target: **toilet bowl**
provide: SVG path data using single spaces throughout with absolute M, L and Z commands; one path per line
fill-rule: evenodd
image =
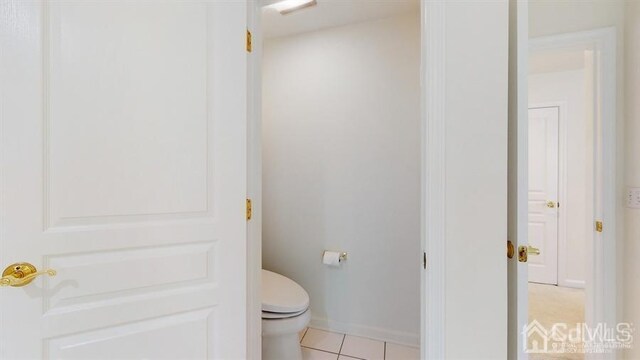
M 299 285 L 289 278 L 267 270 L 262 270 L 262 360 L 301 360 L 302 356 L 299 341 L 299 332 L 307 326 L 310 320 L 309 297 L 306 291 Z

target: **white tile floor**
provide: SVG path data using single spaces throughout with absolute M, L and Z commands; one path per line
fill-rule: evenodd
M 412 347 L 360 337 L 331 332 L 312 328 L 307 328 L 300 333 L 300 336 L 304 360 L 351 360 L 355 359 L 374 360 L 419 360 L 420 350 L 416 347 Z

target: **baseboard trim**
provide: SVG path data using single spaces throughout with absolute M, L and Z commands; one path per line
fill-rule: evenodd
M 335 332 L 343 333 L 351 335 L 364 337 L 382 341 L 386 341 L 409 346 L 419 347 L 419 334 L 415 333 L 403 332 L 397 331 L 374 327 L 370 327 L 361 325 L 336 321 L 324 318 L 312 317 L 309 327 Z
M 585 281 L 581 280 L 578 280 L 567 279 L 563 280 L 559 280 L 558 285 L 561 286 L 565 287 L 581 289 L 585 289 Z

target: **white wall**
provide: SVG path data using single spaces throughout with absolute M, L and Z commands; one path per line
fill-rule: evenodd
M 625 56 L 626 72 L 625 76 L 626 90 L 626 116 L 625 141 L 626 147 L 625 156 L 625 186 L 640 187 L 640 56 L 640 2 L 628 1 L 627 6 Z M 624 320 L 635 324 L 636 328 L 640 328 L 640 282 L 637 277 L 640 272 L 640 224 L 640 210 L 634 209 L 625 209 L 626 236 L 624 273 L 627 274 L 624 280 Z M 628 359 L 640 359 L 640 333 L 636 330 L 635 339 L 635 347 L 626 354 Z
M 420 222 L 420 181 L 419 20 L 418 13 L 267 40 L 264 47 L 263 110 L 263 260 L 264 268 L 281 273 L 295 280 L 309 292 L 314 325 L 367 336 L 417 344 L 420 320 L 419 278 L 421 265 Z M 345 250 L 350 258 L 341 268 L 329 268 L 320 264 L 323 249 Z
M 593 222 L 592 206 L 593 200 L 593 165 L 593 126 L 587 114 L 587 97 L 585 85 L 585 69 L 568 71 L 533 74 L 529 76 L 529 106 L 553 103 L 563 103 L 563 110 L 560 114 L 560 141 L 566 145 L 565 150 L 560 152 L 560 164 L 564 162 L 566 171 L 564 175 L 565 193 L 560 195 L 560 215 L 558 263 L 558 281 L 560 286 L 584 287 L 586 276 L 586 250 L 588 246 L 588 236 L 592 236 Z M 561 243 L 564 236 L 564 244 Z
M 614 26 L 618 27 L 619 35 L 623 33 L 624 5 L 626 1 L 620 0 L 605 0 L 569 1 L 529 0 L 529 33 L 530 37 L 536 37 L 555 34 L 588 30 L 597 28 Z

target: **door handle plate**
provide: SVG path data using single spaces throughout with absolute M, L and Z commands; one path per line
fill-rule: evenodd
M 518 261 L 521 262 L 526 263 L 528 260 L 528 250 L 526 246 L 518 246 Z
M 10 265 L 4 270 L 0 279 L 0 286 L 21 287 L 30 284 L 36 277 L 43 275 L 56 276 L 56 271 L 52 269 L 48 269 L 43 271 L 38 271 L 34 265 L 27 263 L 16 263 L 11 265 Z
M 537 248 L 530 246 L 519 246 L 518 249 L 518 258 L 519 262 L 528 262 L 528 257 L 529 255 L 533 255 L 535 256 L 540 255 L 541 251 Z

